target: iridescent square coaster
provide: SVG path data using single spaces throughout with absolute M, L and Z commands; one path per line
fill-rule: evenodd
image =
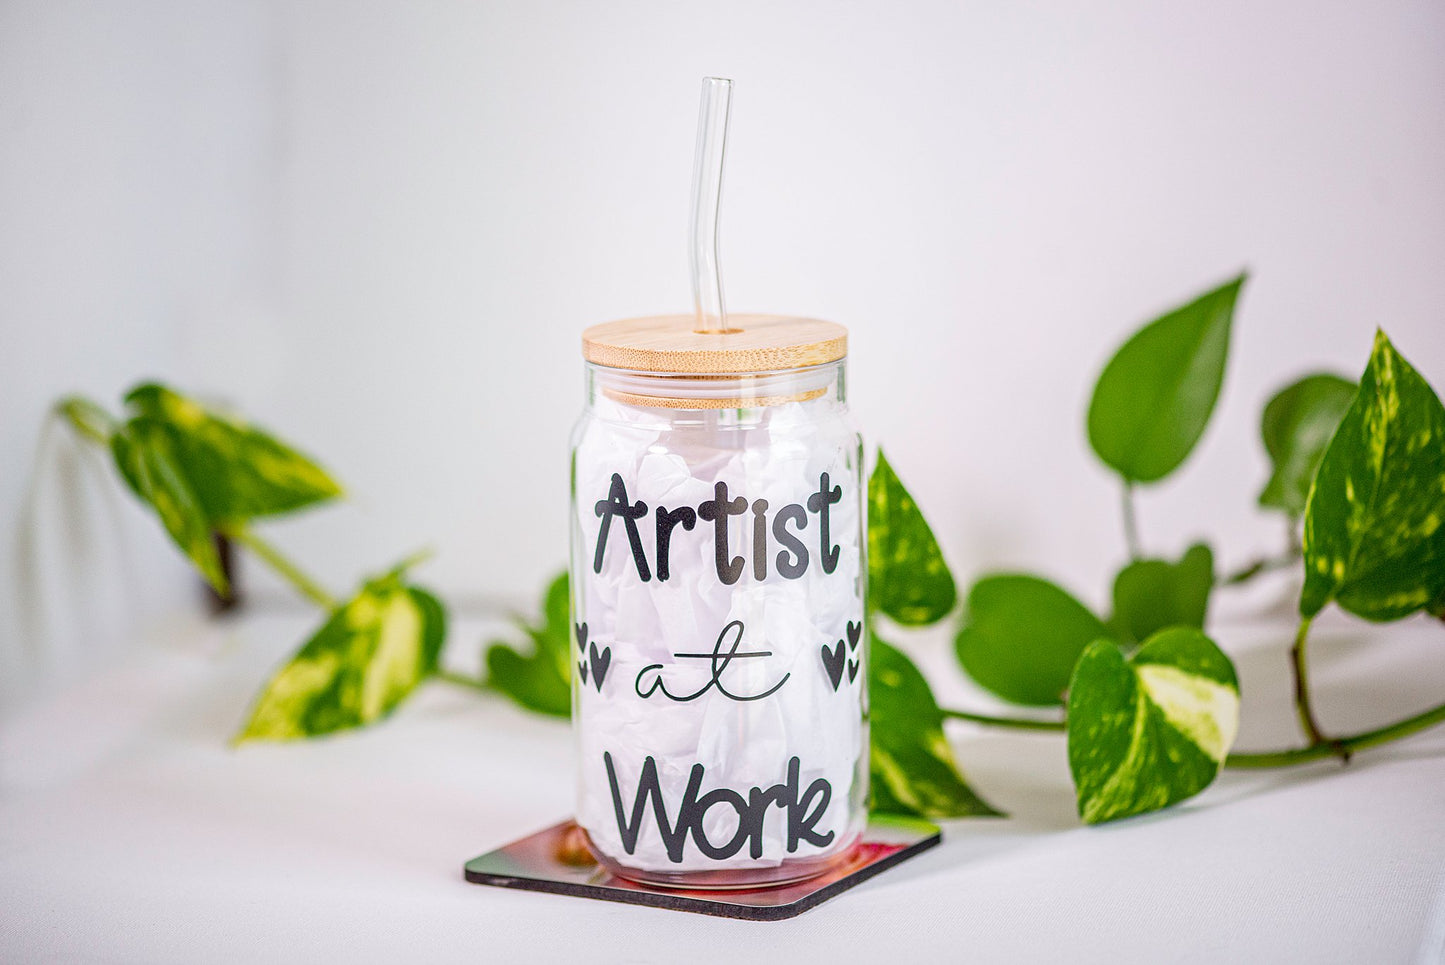
M 466 862 L 465 879 L 474 883 L 633 904 L 746 920 L 770 921 L 791 918 L 940 843 L 941 830 L 929 822 L 909 818 L 873 816 L 860 842 L 833 869 L 807 881 L 771 888 L 699 891 L 653 888 L 616 877 L 594 863 L 581 844 L 581 836 L 573 821 L 565 821 Z

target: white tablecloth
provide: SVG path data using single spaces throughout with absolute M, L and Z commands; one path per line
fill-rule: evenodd
M 231 749 L 226 744 L 268 668 L 303 635 L 308 621 L 298 615 L 255 615 L 227 622 L 173 627 L 138 647 L 131 658 L 7 719 L 0 728 L 0 961 L 736 961 L 740 962 L 1175 961 L 1445 962 L 1445 728 L 1360 756 L 1347 769 L 1328 762 L 1277 772 L 1228 772 L 1205 794 L 1169 812 L 1092 829 L 1076 824 L 1062 738 L 961 726 L 950 732 L 970 780 L 1011 819 L 950 822 L 943 845 L 791 921 L 750 923 L 465 884 L 463 861 L 568 814 L 572 775 L 568 726 L 451 685 L 432 684 L 381 727 L 323 741 Z M 1323 723 L 1342 732 L 1380 724 L 1445 700 L 1445 627 L 1423 621 L 1382 629 L 1339 620 L 1322 624 L 1314 642 L 1315 682 Z M 1220 628 L 1215 634 L 1236 658 L 1245 690 L 1241 750 L 1296 743 L 1285 672 L 1286 624 Z M 940 636 L 909 640 L 946 700 L 992 706 L 958 678 Z M 481 626 L 459 620 L 451 645 L 456 660 L 481 646 Z

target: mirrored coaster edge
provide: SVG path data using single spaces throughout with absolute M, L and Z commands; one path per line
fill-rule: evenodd
M 465 879 L 471 883 L 654 907 L 744 920 L 771 921 L 791 918 L 940 843 L 942 834 L 937 825 L 914 817 L 872 816 L 861 840 L 835 867 L 813 878 L 791 884 L 767 888 L 704 891 L 655 888 L 618 878 L 578 853 L 580 836 L 573 821 L 564 821 L 468 861 L 464 868 Z

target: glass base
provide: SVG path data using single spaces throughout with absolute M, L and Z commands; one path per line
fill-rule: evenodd
M 853 833 L 837 851 L 830 854 L 786 859 L 779 864 L 763 868 L 740 868 L 696 871 L 670 872 L 632 868 L 618 862 L 603 854 L 583 830 L 588 849 L 600 865 L 616 876 L 647 886 L 683 890 L 737 890 L 779 887 L 800 882 L 822 875 L 847 858 L 861 837 L 861 833 Z

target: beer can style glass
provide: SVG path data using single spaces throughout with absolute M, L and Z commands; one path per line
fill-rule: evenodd
M 620 876 L 655 885 L 691 888 L 755 887 L 801 880 L 825 871 L 857 842 L 866 822 L 868 755 L 865 498 L 861 442 L 848 413 L 845 389 L 846 329 L 830 322 L 782 316 L 727 315 L 725 331 L 696 331 L 691 315 L 632 319 L 596 326 L 583 333 L 587 405 L 572 439 L 571 588 L 574 637 L 573 714 L 577 756 L 577 820 L 600 864 Z

